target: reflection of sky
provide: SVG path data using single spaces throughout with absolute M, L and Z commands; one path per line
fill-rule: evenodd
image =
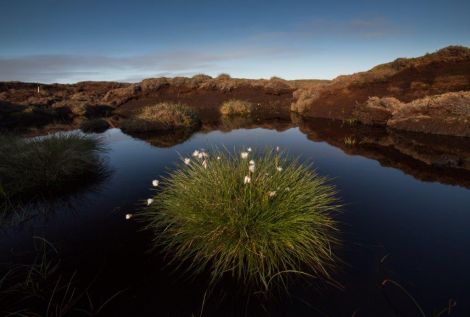
M 144 77 L 166 75 L 190 75 L 201 72 L 216 75 L 221 72 L 228 72 L 237 77 L 259 78 L 275 75 L 287 78 L 331 78 L 338 75 L 367 69 L 375 65 L 401 57 L 417 56 L 451 44 L 470 45 L 470 18 L 470 2 L 458 0 L 444 1 L 403 1 L 374 1 L 370 0 L 354 1 L 339 0 L 329 1 L 207 1 L 155 1 L 145 0 L 137 1 L 39 1 L 18 0 L 14 1 L 0 1 L 0 43 L 0 80 L 12 80 L 54 82 L 71 82 L 88 79 L 95 80 L 139 80 Z

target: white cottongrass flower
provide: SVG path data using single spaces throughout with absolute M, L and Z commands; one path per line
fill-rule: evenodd
M 248 176 L 245 176 L 244 180 L 244 184 L 252 183 L 251 182 L 251 177 L 247 175 Z
M 284 169 L 283 168 L 279 166 L 275 168 L 280 172 Z
M 192 154 L 193 157 L 198 157 L 200 153 L 198 150 L 195 150 Z
M 150 206 L 154 201 L 155 200 L 150 198 L 148 199 L 147 200 L 147 206 Z
M 241 152 L 241 158 L 243 159 L 247 159 L 249 154 L 248 152 Z
M 208 164 L 206 160 L 205 159 L 202 163 L 202 165 L 206 170 L 208 165 Z
M 269 197 L 274 197 L 276 195 L 276 191 L 272 191 L 268 192 Z
M 279 152 L 280 151 L 280 147 L 278 146 L 276 146 L 276 151 Z
M 247 150 L 248 152 L 252 152 L 252 148 L 250 147 L 248 147 Z
M 132 218 L 133 216 L 134 215 L 129 213 L 125 215 L 125 219 L 128 220 Z
M 219 156 L 217 156 L 217 160 L 220 160 L 222 158 Z
M 202 159 L 204 157 L 203 152 L 199 152 L 197 157 L 200 159 Z
M 252 173 L 256 172 L 255 171 L 255 165 L 249 165 L 249 171 Z
M 206 152 L 202 152 L 202 157 L 207 158 L 209 157 L 209 154 Z
M 153 179 L 152 184 L 154 187 L 158 187 L 159 185 L 159 180 L 154 180 Z
M 254 160 L 250 160 L 249 163 L 249 165 L 255 165 L 255 161 Z
M 184 158 L 184 164 L 189 165 L 191 160 L 189 159 L 191 158 Z

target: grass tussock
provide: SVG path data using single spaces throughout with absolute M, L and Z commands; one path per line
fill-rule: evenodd
M 135 117 L 125 120 L 122 125 L 123 131 L 137 132 L 165 131 L 177 129 L 196 129 L 200 124 L 200 120 L 196 113 L 192 109 L 187 106 L 181 104 L 165 103 L 161 103 L 151 106 L 144 107 Z
M 4 136 L 0 138 L 0 193 L 1 201 L 7 201 L 19 199 L 30 202 L 35 199 L 54 195 L 66 192 L 78 186 L 101 178 L 106 171 L 103 161 L 99 154 L 104 151 L 104 147 L 99 138 L 79 134 L 61 133 L 48 136 L 28 139 Z
M 254 105 L 251 103 L 247 101 L 233 99 L 231 100 L 226 101 L 220 106 L 220 111 L 222 115 L 250 115 L 254 110 Z
M 339 209 L 335 188 L 308 167 L 299 163 L 274 150 L 256 154 L 249 149 L 241 153 L 216 152 L 210 155 L 202 151 L 195 151 L 192 158 L 184 158 L 182 165 L 159 183 L 163 190 L 157 192 L 141 216 L 155 233 L 157 246 L 163 247 L 176 264 L 189 264 L 188 271 L 195 274 L 208 269 L 211 274 L 211 283 L 217 282 L 225 273 L 231 275 L 243 283 L 268 290 L 274 285 L 284 285 L 291 274 L 309 275 L 326 279 L 331 278 L 330 271 L 335 259 L 331 247 L 338 241 L 333 237 L 337 225 L 330 215 Z

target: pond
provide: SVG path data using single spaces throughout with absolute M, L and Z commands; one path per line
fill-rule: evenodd
M 393 285 L 380 286 L 385 278 L 395 280 L 412 295 L 428 315 L 449 305 L 449 298 L 458 302 L 453 311 L 456 316 L 470 314 L 470 251 L 470 141 L 466 139 L 423 136 L 320 120 L 310 121 L 288 120 L 244 122 L 212 122 L 193 135 L 145 136 L 129 136 L 115 128 L 100 134 L 109 150 L 105 155 L 111 174 L 102 184 L 54 206 L 53 210 L 2 231 L 0 242 L 2 261 L 21 261 L 31 246 L 32 235 L 44 237 L 59 250 L 64 272 L 76 272 L 76 279 L 85 284 L 94 279 L 92 290 L 99 299 L 123 290 L 105 309 L 110 316 L 261 316 L 351 316 L 356 312 L 357 316 L 396 316 L 398 310 L 410 316 L 419 316 L 418 312 L 410 297 Z M 150 251 L 152 234 L 143 230 L 140 222 L 125 219 L 125 214 L 137 212 L 152 193 L 151 182 L 173 168 L 180 156 L 189 156 L 194 149 L 215 147 L 238 148 L 242 146 L 260 148 L 277 146 L 302 160 L 311 161 L 318 173 L 329 177 L 338 190 L 343 207 L 339 215 L 341 247 L 336 251 L 341 260 L 334 276 L 339 285 L 322 285 L 308 278 L 289 285 L 289 294 L 277 293 L 270 298 L 250 296 L 230 279 L 224 280 L 210 293 L 206 292 L 208 275 L 190 278 L 167 267 L 165 256 Z

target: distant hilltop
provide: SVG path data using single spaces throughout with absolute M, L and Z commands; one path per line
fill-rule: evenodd
M 46 84 L 11 82 L 0 82 L 0 127 L 16 125 L 19 119 L 25 117 L 34 122 L 37 118 L 31 115 L 39 113 L 46 122 L 48 117 L 59 118 L 92 117 L 113 114 L 129 116 L 143 106 L 152 103 L 166 101 L 185 103 L 201 112 L 216 114 L 221 103 L 229 99 L 241 99 L 256 103 L 260 109 L 276 113 L 296 112 L 305 117 L 316 117 L 360 122 L 365 124 L 384 125 L 392 128 L 431 133 L 470 136 L 470 49 L 462 46 L 450 46 L 432 53 L 414 58 L 399 58 L 392 62 L 376 66 L 368 71 L 338 77 L 333 80 L 286 80 L 277 77 L 256 80 L 232 78 L 225 73 L 215 78 L 202 74 L 191 77 L 159 78 L 146 79 L 138 83 L 96 82 L 81 82 L 74 84 Z M 23 116 L 24 111 L 30 116 Z

